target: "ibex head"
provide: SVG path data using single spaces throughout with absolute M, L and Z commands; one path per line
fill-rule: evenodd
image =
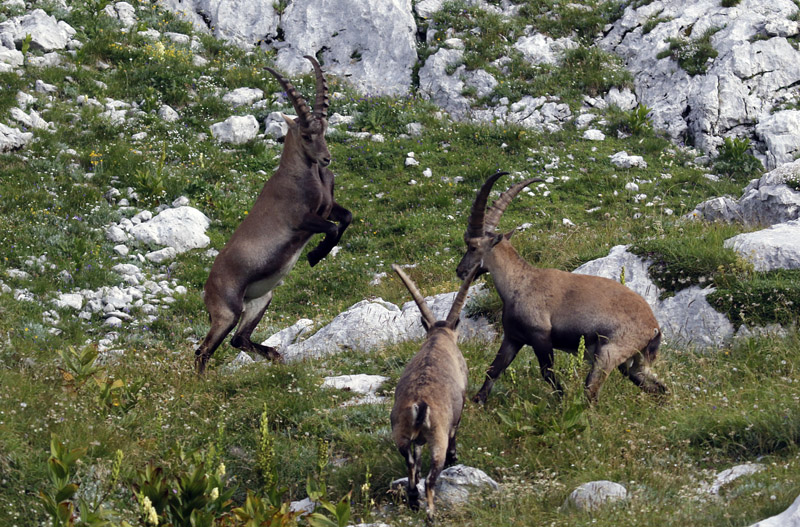
M 495 232 L 501 216 L 513 198 L 524 188 L 534 182 L 544 181 L 540 178 L 532 178 L 513 185 L 496 200 L 487 211 L 486 206 L 489 194 L 495 182 L 502 176 L 509 173 L 499 171 L 488 178 L 479 191 L 472 206 L 467 228 L 464 239 L 468 249 L 457 267 L 457 275 L 462 279 L 467 276 L 471 268 L 477 267 L 477 276 L 488 271 L 483 263 L 485 258 L 500 241 L 511 237 L 514 231 L 504 234 Z
M 313 65 L 316 78 L 316 98 L 312 112 L 305 101 L 292 84 L 271 68 L 266 67 L 276 78 L 286 93 L 297 114 L 297 118 L 293 119 L 283 115 L 290 127 L 285 142 L 285 149 L 294 146 L 298 149 L 309 163 L 317 163 L 324 167 L 330 164 L 331 157 L 325 138 L 325 133 L 327 129 L 327 111 L 329 104 L 327 84 L 320 66 L 317 60 L 310 56 L 305 56 Z

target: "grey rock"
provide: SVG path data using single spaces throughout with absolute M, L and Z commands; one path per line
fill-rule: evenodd
M 389 378 L 379 375 L 356 374 L 350 375 L 330 376 L 323 379 L 322 387 L 339 389 L 361 394 L 375 394 L 377 391 Z
M 754 474 L 765 469 L 765 465 L 757 463 L 748 463 L 746 464 L 738 465 L 720 472 L 716 475 L 714 480 L 707 489 L 708 494 L 718 495 L 722 487 L 743 476 Z
M 419 72 L 420 82 L 420 93 L 446 111 L 455 119 L 463 119 L 467 117 L 470 107 L 468 99 L 462 94 L 465 86 L 459 75 L 466 70 L 461 64 L 463 60 L 463 51 L 442 48 L 432 55 L 429 56 Z M 447 74 L 447 70 L 454 65 L 459 65 L 451 76 Z
M 178 255 L 177 251 L 172 247 L 165 247 L 165 248 L 154 251 L 149 252 L 145 254 L 145 258 L 150 261 L 157 264 L 173 259 Z
M 63 21 L 58 21 L 55 17 L 48 15 L 43 9 L 36 9 L 26 15 L 11 20 L 13 26 L 12 33 L 15 45 L 21 48 L 23 42 L 27 35 L 31 35 L 30 47 L 34 50 L 50 51 L 64 49 L 70 39 L 76 32 L 73 28 Z
M 456 507 L 469 501 L 470 497 L 476 493 L 497 491 L 500 485 L 480 469 L 459 464 L 444 469 L 440 474 L 434 487 L 436 504 L 445 507 Z M 396 491 L 405 489 L 408 484 L 408 478 L 402 478 L 391 482 L 390 489 Z M 425 478 L 421 477 L 418 483 L 417 488 L 421 495 L 425 496 Z M 421 500 L 421 505 L 425 505 L 425 500 Z
M 0 152 L 6 152 L 19 149 L 27 145 L 33 138 L 33 133 L 29 132 L 23 132 L 16 128 L 12 128 L 0 123 Z
M 617 483 L 605 480 L 587 482 L 581 485 L 572 492 L 565 502 L 564 507 L 573 507 L 583 511 L 590 512 L 598 509 L 607 504 L 627 500 L 627 491 L 625 487 Z
M 522 37 L 512 46 L 522 53 L 525 60 L 534 65 L 545 64 L 552 65 L 556 65 L 560 63 L 565 51 L 569 49 L 573 49 L 578 47 L 578 43 L 568 37 L 564 37 L 557 39 L 553 39 L 543 34 L 535 33 L 535 34 Z
M 763 127 L 761 135 L 752 133 L 757 123 L 767 121 L 783 102 L 793 100 L 800 77 L 800 52 L 781 34 L 793 32 L 797 6 L 790 0 L 768 2 L 746 1 L 733 8 L 722 7 L 716 0 L 656 0 L 642 5 L 628 6 L 622 16 L 599 42 L 599 46 L 622 57 L 626 66 L 634 75 L 635 92 L 640 102 L 652 109 L 651 116 L 655 126 L 666 131 L 675 140 L 692 139 L 696 146 L 707 153 L 715 154 L 724 136 L 735 135 L 758 139 L 754 146 L 771 163 L 785 162 L 785 149 L 797 143 L 785 134 L 791 128 L 780 122 L 783 116 L 771 118 L 777 121 Z M 719 55 L 708 63 L 707 73 L 691 76 L 672 58 L 657 58 L 658 54 L 668 48 L 667 38 L 683 35 L 694 41 L 711 27 L 720 28 L 710 40 Z M 656 17 L 666 19 L 646 34 L 642 29 L 643 25 Z
M 211 33 L 216 37 L 233 43 L 238 46 L 248 49 L 263 39 L 277 37 L 277 29 L 280 18 L 273 8 L 273 3 L 254 0 L 164 0 L 163 6 L 181 17 L 193 23 L 196 30 Z M 241 15 L 247 12 L 247 16 Z
M 159 108 L 158 113 L 159 117 L 166 122 L 172 123 L 177 122 L 180 118 L 179 114 L 174 109 L 167 105 L 163 105 Z
M 609 156 L 611 163 L 620 168 L 630 168 L 634 167 L 643 168 L 647 168 L 647 164 L 642 156 L 632 155 L 627 154 L 625 151 L 621 151 Z
M 123 229 L 116 225 L 112 225 L 106 228 L 106 238 L 110 241 L 116 243 L 124 243 L 128 241 L 128 235 Z
M 10 49 L 0 46 L 0 65 L 1 67 L 4 63 L 10 67 L 8 71 L 10 71 L 16 67 L 22 66 L 24 59 L 23 54 L 19 51 L 15 49 Z
M 751 263 L 757 271 L 770 271 L 780 269 L 795 269 L 800 268 L 800 220 L 793 220 L 788 222 L 773 225 L 766 229 L 737 235 L 725 241 L 724 246 L 732 249 Z
M 113 4 L 109 4 L 102 10 L 106 15 L 119 20 L 124 27 L 129 28 L 137 23 L 137 18 L 135 12 L 135 8 L 128 2 L 121 1 Z
M 620 91 L 617 87 L 612 87 L 605 96 L 605 100 L 609 106 L 616 106 L 624 111 L 629 111 L 635 109 L 638 105 L 636 97 L 634 93 L 630 89 L 626 88 Z
M 693 286 L 677 292 L 673 297 L 667 298 L 654 308 L 654 312 L 661 325 L 661 329 L 664 336 L 671 344 L 693 345 L 700 348 L 718 348 L 733 337 L 734 331 L 733 326 L 726 316 L 714 310 L 705 298 L 715 290 L 711 288 L 702 289 L 697 286 Z
M 123 323 L 123 322 L 120 318 L 113 316 L 106 318 L 103 323 L 104 326 L 115 327 L 122 327 Z
M 279 21 L 284 33 L 284 46 L 279 48 L 276 63 L 280 69 L 291 75 L 304 74 L 309 71 L 309 65 L 302 55 L 320 56 L 327 72 L 348 79 L 360 92 L 381 95 L 399 95 L 407 93 L 411 83 L 412 69 L 417 60 L 416 25 L 413 17 L 411 0 L 384 0 L 380 2 L 369 0 L 319 0 L 291 2 Z
M 601 131 L 597 129 L 589 129 L 584 132 L 582 136 L 583 139 L 595 141 L 601 141 L 605 140 L 605 134 Z
M 271 112 L 265 120 L 265 135 L 276 140 L 282 139 L 288 132 L 289 125 L 284 118 L 282 112 Z
M 171 32 L 165 32 L 164 37 L 177 44 L 184 45 L 190 45 L 191 41 L 191 37 L 183 33 Z
M 784 110 L 765 116 L 756 124 L 755 131 L 757 136 L 766 146 L 767 169 L 772 169 L 793 161 L 800 156 L 800 110 Z
M 800 527 L 800 497 L 798 497 L 787 510 L 777 515 L 753 524 L 751 527 Z
M 590 261 L 576 268 L 573 273 L 599 276 L 619 282 L 623 271 L 625 275 L 625 285 L 643 297 L 652 307 L 658 304 L 660 292 L 658 288 L 648 275 L 649 263 L 627 251 L 627 246 L 619 245 L 611 248 L 608 256 Z
M 219 142 L 239 145 L 246 143 L 256 138 L 259 128 L 258 122 L 254 116 L 250 115 L 244 116 L 232 116 L 222 122 L 212 124 L 210 128 L 212 136 Z
M 41 118 L 39 114 L 33 109 L 29 110 L 29 114 L 18 108 L 11 108 L 10 113 L 12 118 L 24 126 L 28 128 L 49 130 L 53 128 L 52 123 L 48 122 Z
M 293 325 L 274 334 L 262 343 L 263 345 L 273 347 L 280 353 L 290 345 L 295 343 L 310 331 L 314 324 L 313 320 L 307 319 L 300 319 Z
M 58 87 L 52 84 L 47 83 L 39 79 L 35 80 L 35 86 L 34 88 L 37 93 L 58 93 Z
M 243 106 L 248 106 L 264 98 L 264 94 L 263 90 L 256 88 L 250 88 L 242 87 L 225 94 L 222 98 L 224 102 L 234 107 Z
M 151 220 L 132 227 L 130 232 L 135 238 L 144 243 L 154 245 L 165 245 L 174 249 L 178 253 L 182 253 L 192 249 L 205 247 L 211 242 L 205 232 L 211 222 L 203 213 L 196 209 L 186 206 L 163 210 Z
M 68 307 L 77 310 L 81 310 L 83 306 L 84 299 L 82 295 L 77 293 L 62 293 L 55 299 L 55 304 L 60 308 L 66 308 Z

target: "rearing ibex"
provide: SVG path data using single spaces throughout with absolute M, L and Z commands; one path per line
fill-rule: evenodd
M 312 113 L 293 85 L 271 68 L 266 68 L 276 77 L 298 114 L 296 119 L 283 116 L 289 124 L 278 169 L 264 185 L 253 207 L 215 259 L 204 289 L 204 301 L 211 319 L 211 328 L 196 352 L 195 362 L 198 373 L 202 374 L 209 359 L 225 337 L 239 323 L 231 342 L 232 346 L 278 360 L 280 356 L 275 349 L 252 342 L 250 337 L 271 301 L 274 289 L 294 266 L 304 248 L 314 234 L 325 233 L 325 238 L 306 256 L 312 267 L 328 254 L 337 243 L 352 219 L 351 213 L 334 201 L 334 175 L 327 167 L 332 159 L 325 140 L 328 102 L 327 85 L 318 62 L 313 57 L 305 56 L 313 65 L 316 76 L 316 98 Z
M 437 321 L 414 283 L 398 266 L 392 265 L 394 269 L 405 284 L 421 312 L 423 325 L 427 332 L 426 340 L 419 351 L 406 366 L 396 386 L 394 405 L 390 416 L 393 438 L 400 453 L 406 461 L 408 472 L 407 494 L 409 506 L 416 511 L 419 506 L 419 494 L 417 488 L 421 464 L 421 451 L 424 444 L 428 443 L 431 455 L 430 470 L 426 480 L 427 519 L 432 520 L 434 515 L 434 487 L 439 474 L 444 467 L 456 464 L 456 435 L 465 401 L 468 378 L 467 365 L 457 345 L 457 324 L 469 287 L 478 269 L 468 272 L 444 321 Z
M 523 345 L 531 345 L 538 360 L 542 376 L 560 393 L 562 389 L 553 372 L 554 348 L 576 353 L 581 336 L 585 339 L 586 355 L 593 364 L 585 382 L 585 392 L 589 402 L 595 402 L 602 384 L 613 369 L 617 368 L 639 387 L 648 393 L 666 393 L 666 388 L 650 371 L 649 366 L 656 357 L 661 338 L 659 325 L 646 301 L 638 294 L 616 281 L 600 277 L 570 273 L 554 269 L 537 269 L 523 260 L 509 242 L 511 233 L 504 235 L 495 232 L 501 216 L 512 199 L 526 186 L 542 179 L 534 178 L 513 185 L 485 211 L 488 195 L 497 178 L 507 173 L 499 172 L 486 179 L 473 204 L 465 237 L 467 251 L 456 269 L 460 277 L 466 276 L 474 266 L 479 266 L 478 274 L 490 272 L 503 305 L 503 323 L 504 335 L 501 346 L 487 373 L 484 385 L 472 400 L 484 403 L 496 379 L 507 368 Z

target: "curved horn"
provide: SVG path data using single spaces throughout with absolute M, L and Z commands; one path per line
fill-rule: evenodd
M 285 79 L 275 70 L 269 67 L 264 68 L 274 75 L 288 96 L 297 114 L 301 124 L 305 127 L 309 125 L 311 114 L 306 102 L 291 83 Z
M 475 266 L 470 272 L 464 280 L 459 290 L 448 314 L 446 320 L 447 327 L 453 328 L 459 317 L 465 303 L 469 288 L 477 273 L 479 266 Z
M 316 80 L 316 99 L 313 108 L 313 115 L 318 118 L 326 119 L 329 106 L 328 87 L 321 68 L 318 61 L 313 57 L 305 54 L 304 58 L 308 59 L 314 67 Z
M 423 318 L 426 320 L 428 327 L 432 327 L 436 323 L 436 319 L 415 284 L 401 268 L 395 264 L 392 264 L 392 268 L 399 276 L 411 294 L 421 313 Z
M 489 193 L 497 179 L 502 176 L 509 173 L 498 171 L 486 180 L 479 191 L 473 203 L 470 216 L 468 222 L 467 236 L 473 238 L 483 236 L 485 231 L 484 225 L 484 221 L 486 205 Z
M 493 231 L 495 230 L 504 211 L 515 196 L 524 188 L 532 183 L 545 181 L 541 178 L 532 178 L 513 185 L 506 191 L 500 195 L 487 211 L 485 217 L 485 231 Z

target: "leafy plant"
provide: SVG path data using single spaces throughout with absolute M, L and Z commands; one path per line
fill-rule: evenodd
M 730 137 L 725 137 L 723 144 L 720 148 L 718 156 L 714 160 L 713 165 L 715 170 L 734 178 L 745 177 L 751 177 L 759 173 L 763 170 L 763 166 L 760 161 L 748 152 L 750 145 L 750 140 L 746 138 Z
M 645 22 L 642 27 L 642 33 L 647 34 L 653 30 L 658 24 L 670 21 L 673 17 L 661 17 L 657 15 L 651 15 Z
M 690 75 L 705 74 L 711 62 L 718 56 L 718 51 L 711 45 L 711 37 L 721 29 L 712 27 L 707 30 L 702 36 L 694 40 L 690 40 L 680 37 L 671 37 L 667 39 L 669 47 L 657 55 L 658 59 L 670 57 L 678 61 L 679 65 Z

